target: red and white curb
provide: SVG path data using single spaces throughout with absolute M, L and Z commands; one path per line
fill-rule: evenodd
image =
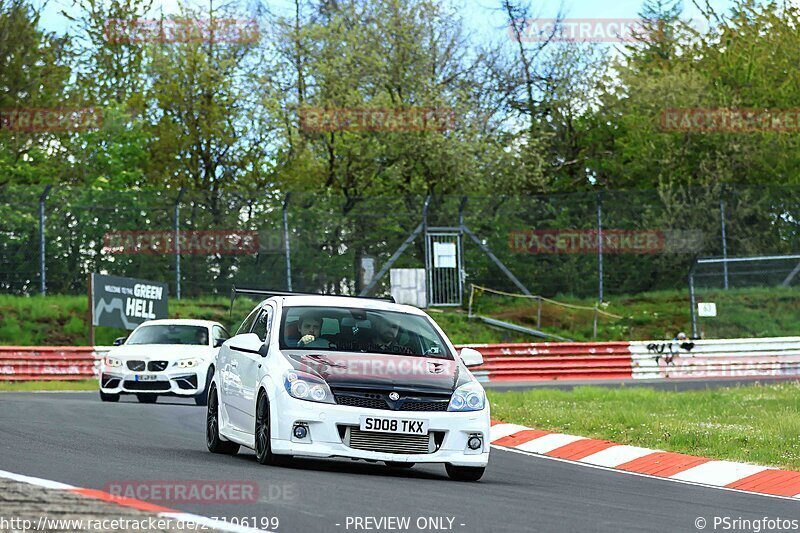
M 670 480 L 780 497 L 800 499 L 800 472 L 788 471 L 750 464 L 718 460 L 613 443 L 614 442 L 533 429 L 522 426 L 492 420 L 490 439 L 492 445 L 518 451 L 537 454 L 556 459 Z
M 50 480 L 22 475 L 6 471 L 0 470 L 0 477 L 11 480 L 53 490 L 63 490 L 82 495 L 86 497 L 154 514 L 161 518 L 169 519 L 186 523 L 190 522 L 217 530 L 238 533 L 250 533 L 262 531 L 258 529 L 240 526 L 200 515 L 182 512 L 153 504 L 142 500 L 117 496 L 100 490 L 81 488 Z

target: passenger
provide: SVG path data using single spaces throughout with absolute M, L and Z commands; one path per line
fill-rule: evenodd
M 194 345 L 208 345 L 209 343 L 208 331 L 205 327 L 201 327 L 196 329 L 195 336 L 195 340 Z
M 400 354 L 410 354 L 414 351 L 409 347 L 401 343 L 399 338 L 400 326 L 395 322 L 384 316 L 376 315 L 373 321 L 373 326 L 374 330 L 373 341 L 381 351 L 390 352 Z

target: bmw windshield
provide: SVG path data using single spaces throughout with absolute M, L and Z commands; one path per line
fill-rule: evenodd
M 134 331 L 125 344 L 128 345 L 151 345 L 155 344 L 164 345 L 209 345 L 208 328 L 201 326 L 177 325 L 157 325 L 143 326 Z
M 453 355 L 444 340 L 426 317 L 411 314 L 389 311 L 331 307 L 309 307 L 289 307 L 285 309 L 281 327 L 280 348 L 285 349 L 310 350 L 314 349 L 345 352 L 358 352 L 440 358 L 453 360 Z

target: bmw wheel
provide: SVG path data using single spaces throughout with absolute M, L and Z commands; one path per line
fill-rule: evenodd
M 136 395 L 138 400 L 140 403 L 151 404 L 156 403 L 158 397 L 154 394 L 147 394 L 137 393 Z
M 120 396 L 119 394 L 111 394 L 100 391 L 100 397 L 101 401 L 106 402 L 116 402 L 119 400 Z
M 206 378 L 205 387 L 203 391 L 194 396 L 194 400 L 197 406 L 206 406 L 208 401 L 208 393 L 211 381 L 213 378 L 213 371 L 210 366 Z

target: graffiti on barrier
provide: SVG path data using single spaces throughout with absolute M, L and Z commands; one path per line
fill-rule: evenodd
M 674 360 L 675 356 L 688 355 L 695 346 L 694 342 L 677 342 L 665 341 L 667 342 L 655 343 L 649 343 L 647 346 L 648 353 L 655 355 L 655 360 L 657 364 L 663 359 L 665 364 L 670 365 L 674 365 Z

